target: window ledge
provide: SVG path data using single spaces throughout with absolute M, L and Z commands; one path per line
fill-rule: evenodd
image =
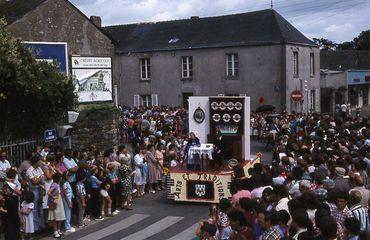
M 239 76 L 226 76 L 226 78 L 224 79 L 229 80 L 239 80 Z
M 152 80 L 150 79 L 140 79 L 140 82 L 150 82 Z

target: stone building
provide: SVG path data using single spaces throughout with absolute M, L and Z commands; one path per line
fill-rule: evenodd
M 67 0 L 0 0 L 0 18 L 5 18 L 7 23 L 6 29 L 10 31 L 13 36 L 20 39 L 25 42 L 44 43 L 50 44 L 57 43 L 67 43 L 67 47 L 68 51 L 66 60 L 71 70 L 71 58 L 74 54 L 86 57 L 114 57 L 114 41 L 105 32 L 101 27 L 101 18 L 93 15 L 90 19 L 86 16 L 77 8 Z M 90 106 L 96 107 L 96 105 L 80 105 L 80 110 L 84 109 L 80 117 L 74 125 L 73 145 L 78 147 L 89 146 L 96 143 L 99 138 L 99 147 L 108 148 L 118 144 L 118 114 L 88 114 Z M 105 89 L 107 87 L 101 81 L 101 75 L 94 78 L 90 76 L 89 81 L 89 86 L 95 90 Z M 103 73 L 107 70 L 97 70 L 93 73 Z M 114 85 L 114 77 L 112 80 Z M 58 126 L 58 128 L 65 126 Z
M 350 104 L 352 108 L 367 106 L 365 107 L 369 108 L 370 104 L 370 50 L 338 50 L 336 51 L 321 51 L 321 69 L 337 70 L 345 72 L 347 92 L 348 95 L 346 99 Z
M 321 69 L 320 72 L 321 99 L 323 99 L 321 102 L 321 111 L 327 113 L 335 113 L 335 106 L 345 104 L 348 102 L 348 93 L 346 73 L 345 71 L 327 70 L 329 69 Z
M 77 8 L 67 0 L 7 0 L 9 1 L 0 0 L 0 17 L 4 17 L 7 22 L 6 28 L 11 32 L 14 37 L 19 38 L 23 41 L 38 42 L 67 42 L 69 55 L 100 56 L 113 56 L 114 52 L 114 47 L 112 39 L 107 35 L 101 27 L 101 21 L 100 17 L 94 17 L 88 18 Z
M 261 104 L 272 104 L 279 110 L 297 111 L 320 110 L 320 49 L 273 9 L 247 13 L 207 18 L 193 17 L 181 20 L 112 26 L 104 27 L 105 31 L 118 43 L 115 49 L 115 77 L 119 83 L 119 104 L 129 106 L 150 105 L 154 104 L 163 105 L 182 105 L 186 106 L 188 97 L 194 95 L 234 95 L 245 94 L 251 97 L 251 106 L 253 110 Z M 300 90 L 303 94 L 303 100 L 295 103 L 291 98 L 291 93 L 295 90 Z

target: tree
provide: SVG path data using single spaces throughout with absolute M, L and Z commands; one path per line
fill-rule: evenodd
M 73 109 L 76 105 L 76 97 L 73 84 L 67 77 L 58 70 L 56 66 L 45 62 L 37 62 L 32 55 L 29 49 L 24 48 L 19 40 L 12 38 L 10 34 L 5 28 L 5 21 L 0 18 L 0 114 L 1 112 L 0 122 L 1 136 L 9 138 L 12 137 L 26 137 L 34 135 L 39 135 L 47 128 L 52 127 L 59 123 L 67 111 Z
M 352 50 L 356 49 L 356 46 L 354 42 L 352 41 L 350 42 L 345 42 L 338 44 L 336 50 Z
M 323 38 L 317 39 L 319 38 L 313 38 L 313 40 L 316 44 L 320 46 L 320 49 L 325 51 L 326 50 L 335 50 L 337 45 L 336 43 L 330 40 Z
M 354 40 L 353 40 L 356 46 L 356 49 L 359 50 L 370 50 L 370 30 L 366 30 L 361 32 L 358 37 L 354 38 Z

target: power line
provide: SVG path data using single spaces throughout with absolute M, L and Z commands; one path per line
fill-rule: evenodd
M 343 3 L 347 3 L 349 1 L 347 0 L 340 0 L 334 3 L 331 2 L 320 4 L 311 5 L 311 4 L 307 6 L 303 6 L 299 8 L 296 7 L 300 4 L 293 5 L 277 8 L 278 9 L 291 9 L 289 10 L 283 11 L 281 12 L 287 13 L 301 11 L 309 10 L 313 9 L 313 10 L 317 9 L 321 9 L 325 7 L 331 6 L 335 6 Z M 312 2 L 306 2 L 303 4 L 310 3 L 314 3 Z
M 305 8 L 298 9 L 294 11 L 282 11 L 282 13 L 287 15 L 294 12 L 301 12 L 299 13 L 289 17 L 292 18 L 300 18 L 312 14 L 312 12 L 318 13 L 316 12 L 321 12 L 330 10 L 331 11 L 338 9 L 347 8 L 353 6 L 353 2 L 347 5 L 342 5 L 342 3 L 346 3 L 349 1 L 345 0 L 343 1 L 339 1 L 335 4 L 326 4 L 317 6 L 313 6 Z M 308 11 L 305 13 L 302 13 L 302 11 L 306 11 Z M 360 0 L 362 4 L 364 0 Z M 356 5 L 358 3 L 357 1 Z M 309 11 L 306 10 L 311 10 Z
M 353 3 L 352 1 L 351 5 L 339 6 L 337 5 L 339 4 L 346 3 L 349 1 L 347 0 L 337 0 L 334 2 L 331 1 L 327 2 L 322 2 L 319 4 L 315 4 L 315 6 L 304 6 L 313 3 L 317 3 L 318 1 L 317 0 L 300 2 L 298 3 L 282 6 L 279 7 L 278 3 L 283 3 L 287 2 L 291 3 L 295 0 L 287 0 L 275 1 L 273 2 L 270 0 L 270 8 L 271 6 L 271 1 L 272 3 L 274 8 L 280 12 L 285 15 L 289 15 L 291 13 L 295 13 L 308 10 L 311 10 L 311 12 L 317 10 L 325 10 L 329 9 L 333 6 L 337 6 L 340 8 L 344 7 L 348 7 L 352 5 Z M 209 16 L 222 15 L 228 13 L 238 13 L 246 11 L 254 11 L 264 9 L 263 6 L 268 6 L 266 1 L 266 5 L 260 5 L 256 7 L 247 7 L 232 9 L 220 12 L 204 13 L 206 14 L 199 15 L 203 17 Z M 311 13 L 304 14 L 300 13 L 299 14 L 295 14 L 292 18 L 301 17 Z M 304 8 L 296 8 L 296 6 L 301 6 Z M 284 9 L 290 9 L 291 10 L 284 11 Z M 331 9 L 335 11 L 336 8 Z M 295 8 L 294 10 L 290 8 Z M 365 0 L 366 3 L 367 0 Z
M 312 21 L 311 22 L 311 23 L 316 22 L 318 22 L 324 19 L 325 18 L 329 18 L 338 14 L 340 14 L 353 8 L 360 5 L 370 3 L 369 1 L 365 2 L 362 2 L 355 4 L 350 7 L 346 9 L 344 9 L 328 16 L 320 17 L 322 18 L 315 19 Z

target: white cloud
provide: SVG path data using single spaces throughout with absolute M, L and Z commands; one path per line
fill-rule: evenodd
M 334 24 L 330 25 L 324 29 L 328 33 L 343 33 L 347 31 L 351 30 L 355 27 L 351 24 L 347 23 L 347 24 L 338 25 Z

